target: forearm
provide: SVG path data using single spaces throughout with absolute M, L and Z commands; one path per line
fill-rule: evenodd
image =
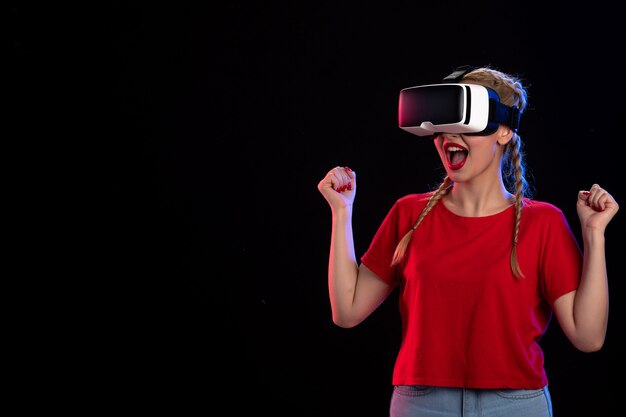
M 328 272 L 328 281 L 330 301 L 332 310 L 333 320 L 336 324 L 344 327 L 348 327 L 347 323 L 351 322 L 351 311 L 353 303 L 358 273 L 358 265 L 355 253 L 351 220 L 352 216 L 352 207 L 347 207 L 333 212 L 330 250 Z
M 608 284 L 605 254 L 605 242 L 604 233 L 589 231 L 583 234 L 584 246 L 583 264 L 581 280 L 574 302 L 574 318 L 577 338 L 582 345 L 593 351 L 599 349 L 603 344 L 607 329 L 609 306 Z

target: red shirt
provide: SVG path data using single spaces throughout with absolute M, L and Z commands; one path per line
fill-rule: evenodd
M 394 369 L 392 383 L 396 385 L 425 385 L 472 388 L 505 388 L 528 389 L 541 388 L 547 384 L 543 353 L 539 343 L 550 321 L 553 302 L 562 295 L 577 289 L 582 267 L 582 253 L 561 210 L 548 203 L 526 199 L 522 213 L 517 251 L 518 260 L 525 278 L 515 278 L 511 272 L 510 261 L 515 214 L 513 205 L 498 214 L 482 217 L 463 217 L 452 213 L 440 200 L 413 233 L 402 267 L 389 267 L 397 243 L 415 223 L 428 198 L 428 194 L 412 194 L 399 199 L 387 215 L 361 259 L 364 264 L 390 285 L 399 285 L 399 304 L 402 323 L 402 341 Z

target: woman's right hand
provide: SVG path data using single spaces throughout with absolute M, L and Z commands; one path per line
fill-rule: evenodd
M 352 206 L 356 192 L 356 173 L 347 167 L 337 166 L 329 171 L 323 179 L 318 184 L 318 189 L 330 205 L 332 210 L 339 209 Z

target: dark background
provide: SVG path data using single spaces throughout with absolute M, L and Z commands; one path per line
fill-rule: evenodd
M 177 415 L 270 415 L 331 417 L 386 416 L 391 392 L 391 375 L 399 341 L 400 325 L 395 294 L 361 325 L 348 331 L 332 325 L 326 282 L 331 212 L 315 186 L 332 166 L 348 165 L 359 173 L 354 223 L 357 254 L 362 254 L 388 209 L 401 195 L 433 189 L 443 174 L 433 145 L 397 128 L 397 99 L 400 88 L 439 81 L 459 64 L 488 65 L 521 76 L 529 89 L 529 108 L 520 128 L 537 197 L 561 207 L 581 242 L 575 208 L 576 192 L 598 182 L 624 204 L 623 167 L 624 82 L 618 58 L 624 51 L 624 7 L 623 2 L 551 3 L 550 8 L 525 2 L 329 2 L 231 2 L 161 3 L 112 2 L 67 6 L 14 3 L 12 7 L 12 118 L 21 128 L 16 140 L 30 149 L 29 164 L 47 168 L 37 179 L 38 188 L 54 188 L 53 199 L 39 199 L 49 209 L 36 215 L 47 257 L 57 272 L 78 278 L 77 283 L 62 284 L 73 304 L 60 303 L 65 331 L 46 341 L 62 353 L 64 374 L 74 381 L 54 398 L 58 408 L 141 412 L 168 411 Z M 621 403 L 610 382 L 622 379 L 624 339 L 623 281 L 624 213 L 618 214 L 606 231 L 611 297 L 610 324 L 605 346 L 597 353 L 576 352 L 553 321 L 543 343 L 556 416 L 606 415 Z M 59 246 L 60 235 L 71 237 L 69 246 Z

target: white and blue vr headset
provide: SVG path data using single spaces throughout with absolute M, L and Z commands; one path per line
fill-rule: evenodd
M 474 68 L 467 66 L 462 66 L 443 79 L 442 84 L 431 84 L 406 88 L 401 90 L 399 100 L 399 127 L 407 132 L 420 136 L 432 136 L 442 133 L 456 133 L 460 134 L 486 136 L 496 132 L 500 123 L 509 127 L 516 133 L 518 129 L 521 115 L 517 106 L 510 107 L 501 103 L 498 94 L 492 89 L 480 85 L 459 83 L 462 77 Z

